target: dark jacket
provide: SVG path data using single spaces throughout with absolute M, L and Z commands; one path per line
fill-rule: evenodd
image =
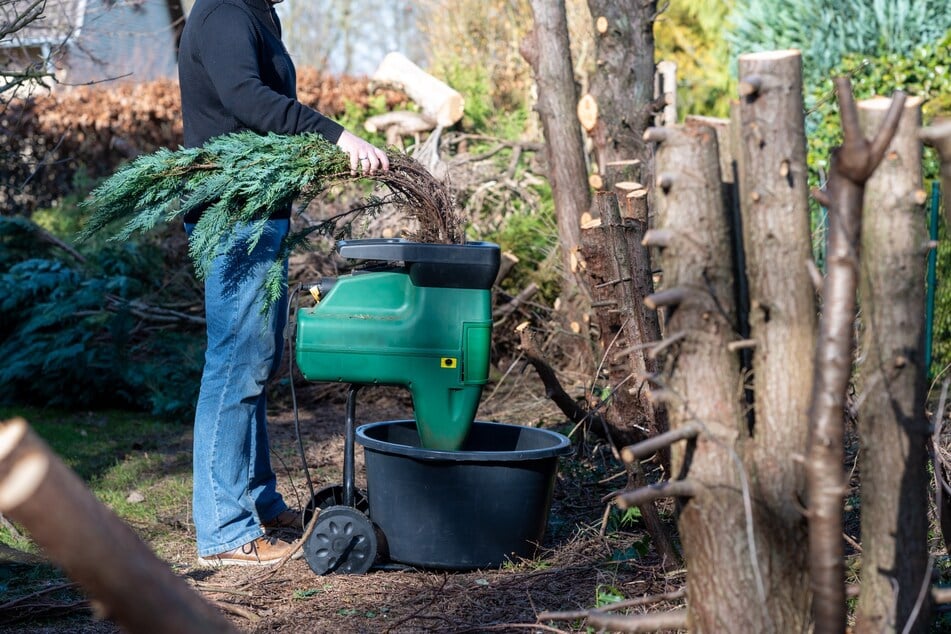
M 213 137 L 240 130 L 286 134 L 317 132 L 331 142 L 336 142 L 344 128 L 315 110 L 296 101 L 296 69 L 281 40 L 281 29 L 276 13 L 267 0 L 197 0 L 186 22 L 180 45 L 179 70 L 185 147 L 197 147 Z M 186 215 L 185 222 L 197 222 L 200 211 Z M 289 210 L 272 217 L 288 217 Z

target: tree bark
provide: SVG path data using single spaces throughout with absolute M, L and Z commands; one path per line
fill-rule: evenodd
M 794 526 L 803 526 L 796 499 L 803 489 L 803 470 L 792 458 L 805 452 L 807 437 L 806 415 L 812 374 L 812 356 L 816 332 L 816 301 L 806 262 L 811 258 L 806 153 L 802 97 L 801 56 L 796 50 L 741 55 L 739 59 L 739 80 L 755 83 L 759 88 L 739 101 L 740 139 L 740 197 L 750 298 L 750 335 L 756 342 L 753 359 L 755 416 L 753 445 L 756 485 L 782 519 Z
M 715 131 L 702 125 L 664 127 L 656 153 L 656 168 L 661 177 L 656 196 L 658 228 L 670 234 L 659 254 L 664 285 L 680 303 L 666 307 L 667 330 L 685 335 L 665 350 L 663 388 L 669 393 L 668 412 L 671 430 L 698 423 L 703 427 L 697 438 L 671 446 L 672 479 L 692 481 L 696 496 L 682 500 L 679 524 L 687 568 L 689 625 L 692 632 L 723 632 L 725 627 L 737 632 L 766 632 L 765 593 L 757 560 L 756 545 L 747 538 L 749 525 L 744 509 L 744 480 L 742 468 L 738 468 L 738 442 L 744 431 L 738 359 L 727 347 L 734 331 L 733 274 L 729 231 L 722 202 Z
M 576 120 L 577 89 L 571 61 L 568 30 L 564 1 L 531 0 L 535 25 L 520 46 L 522 54 L 532 67 L 538 91 L 537 111 L 541 121 L 546 142 L 546 153 L 566 280 L 572 279 L 571 258 L 578 250 L 580 242 L 580 216 L 590 208 L 590 194 L 585 176 L 587 172 L 581 129 L 572 123 Z
M 596 104 L 597 118 L 588 130 L 594 146 L 595 158 L 603 189 L 611 192 L 618 181 L 646 182 L 641 172 L 650 160 L 649 148 L 643 139 L 643 133 L 652 123 L 655 112 L 654 99 L 654 48 L 653 25 L 657 9 L 657 0 L 587 0 L 592 18 L 600 25 L 595 30 L 596 58 L 597 70 L 591 78 L 588 97 Z M 619 161 L 640 160 L 638 165 Z
M 771 587 L 768 610 L 777 632 L 805 632 L 810 626 L 807 551 L 807 525 L 800 509 L 804 485 L 803 468 L 796 458 L 805 455 L 808 435 L 807 414 L 811 384 L 816 323 L 816 301 L 806 262 L 810 257 L 810 241 L 806 153 L 802 97 L 801 56 L 794 50 L 741 55 L 738 62 L 742 97 L 734 106 L 736 153 L 739 176 L 739 197 L 749 299 L 749 338 L 755 342 L 752 358 L 753 413 L 745 449 L 756 500 L 756 538 L 766 560 L 764 568 L 768 577 L 784 581 Z M 738 318 L 738 334 L 743 337 L 744 322 Z
M 919 608 L 914 626 L 904 629 L 915 607 L 922 585 L 928 583 L 928 499 L 927 444 L 929 433 L 925 411 L 926 379 L 924 342 L 925 274 L 928 235 L 922 197 L 921 144 L 916 135 L 921 121 L 921 99 L 909 99 L 905 104 L 899 128 L 880 166 L 866 184 L 861 245 L 861 355 L 858 425 L 861 448 L 859 455 L 861 494 L 862 574 L 855 629 L 856 633 L 928 632 L 930 609 L 928 601 Z M 891 100 L 882 98 L 859 102 L 858 113 L 863 134 L 871 137 L 881 126 Z
M 809 413 L 811 423 L 806 468 L 809 527 L 809 562 L 816 633 L 840 634 L 846 627 L 842 501 L 845 493 L 843 439 L 845 399 L 851 373 L 857 283 L 859 275 L 859 242 L 865 184 L 879 163 L 895 132 L 902 109 L 903 95 L 894 100 L 874 140 L 868 143 L 861 131 L 849 79 L 840 77 L 835 80 L 843 131 L 844 143 L 833 151 L 826 198 L 829 211 L 827 274 L 823 287 L 823 310 L 815 356 L 815 373 Z
M 132 530 L 96 499 L 80 480 L 20 418 L 0 424 L 0 512 L 22 525 L 47 555 L 90 594 L 101 617 L 114 619 L 125 631 L 147 633 L 207 633 L 235 631 L 228 621 L 193 591 L 150 551 Z
M 600 214 L 601 225 L 582 230 L 582 259 L 584 263 L 584 277 L 594 305 L 593 319 L 598 327 L 601 352 L 605 355 L 599 366 L 612 387 L 611 402 L 605 413 L 613 440 L 620 445 L 627 445 L 666 431 L 666 419 L 662 405 L 656 410 L 650 399 L 646 378 L 656 371 L 656 363 L 645 344 L 661 341 L 660 328 L 656 312 L 645 309 L 644 299 L 653 292 L 650 259 L 646 248 L 641 243 L 647 226 L 644 219 L 622 218 L 616 195 L 612 192 L 597 192 L 596 206 Z M 669 457 L 664 454 L 662 463 L 669 466 Z

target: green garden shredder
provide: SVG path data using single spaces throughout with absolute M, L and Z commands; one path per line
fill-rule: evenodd
M 346 572 L 363 572 L 370 567 L 376 548 L 374 531 L 362 513 L 366 503 L 355 489 L 353 464 L 355 401 L 359 387 L 367 385 L 394 385 L 408 388 L 412 396 L 416 427 L 422 447 L 443 451 L 459 450 L 470 431 L 488 375 L 492 326 L 490 290 L 499 268 L 500 248 L 493 243 L 433 244 L 394 239 L 340 240 L 337 250 L 342 257 L 371 263 L 342 277 L 322 279 L 310 288 L 318 304 L 297 310 L 296 364 L 307 380 L 349 383 L 342 490 L 327 490 L 312 504 L 330 506 L 321 510 L 321 519 L 344 515 L 350 529 L 360 537 L 327 549 L 304 549 L 312 569 L 321 574 L 336 566 L 350 567 Z M 367 553 L 356 552 L 364 542 Z

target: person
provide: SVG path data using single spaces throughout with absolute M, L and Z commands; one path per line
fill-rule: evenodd
M 287 265 L 284 261 L 285 290 L 282 299 L 272 309 L 262 313 L 264 273 L 277 256 L 281 242 L 289 230 L 290 207 L 270 214 L 263 234 L 252 252 L 236 249 L 212 262 L 205 283 L 207 349 L 195 415 L 193 473 L 193 512 L 200 565 L 267 565 L 278 562 L 296 546 L 274 535 L 274 530 L 300 525 L 300 513 L 289 508 L 276 489 L 276 478 L 270 464 L 266 414 L 266 382 L 279 369 L 287 302 L 286 285 Z M 241 130 L 288 135 L 315 131 L 349 155 L 351 170 L 371 174 L 389 169 L 386 152 L 344 129 L 340 124 L 296 100 L 296 69 L 282 42 L 280 21 L 273 5 L 281 0 L 197 0 L 186 22 L 180 42 L 179 71 L 185 146 L 196 147 L 216 136 Z M 186 213 L 185 228 L 190 235 L 202 211 Z M 237 226 L 238 238 L 246 246 L 250 226 Z

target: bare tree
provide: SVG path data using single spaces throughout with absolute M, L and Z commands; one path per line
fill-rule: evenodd
M 46 6 L 46 0 L 0 0 L 0 108 L 4 107 L 13 98 L 44 84 L 53 78 L 53 74 L 51 61 L 57 47 L 47 49 L 42 57 L 34 58 L 25 45 L 18 40 L 20 35 L 42 20 Z
M 347 74 L 369 74 L 389 51 L 398 51 L 421 64 L 422 48 L 417 22 L 425 19 L 426 9 L 418 3 L 406 1 L 395 2 L 382 0 L 309 0 L 305 2 L 287 2 L 276 5 L 281 17 L 285 43 L 297 64 L 328 72 Z
M 534 27 L 522 44 L 522 53 L 533 69 L 538 92 L 537 110 L 543 126 L 550 178 L 565 271 L 572 271 L 571 258 L 580 245 L 580 218 L 590 207 L 590 193 L 582 175 L 587 173 L 581 129 L 569 122 L 574 122 L 578 95 L 571 61 L 567 22 L 564 1 L 533 0 Z

